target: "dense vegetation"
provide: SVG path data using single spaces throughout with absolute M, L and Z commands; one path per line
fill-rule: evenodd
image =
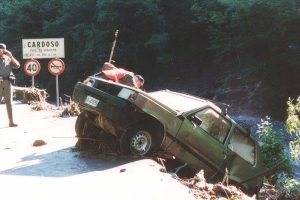
M 289 133 L 294 136 L 294 140 L 290 142 L 289 146 L 290 146 L 292 158 L 298 162 L 299 162 L 300 148 L 300 95 L 296 101 L 291 100 L 290 98 L 288 102 L 287 101 L 288 107 L 288 116 L 286 122 L 286 128 Z
M 258 126 L 259 140 L 263 154 L 264 163 L 270 168 L 274 167 L 278 163 L 284 162 L 276 168 L 276 174 L 271 176 L 267 175 L 266 178 L 267 180 L 275 185 L 278 191 L 271 199 L 295 199 L 299 196 L 300 188 L 300 182 L 292 177 L 293 171 L 291 167 L 291 159 L 299 163 L 300 145 L 300 95 L 295 103 L 290 98 L 287 104 L 288 104 L 288 117 L 286 121 L 286 128 L 288 132 L 292 135 L 294 139 L 289 142 L 290 149 L 290 153 L 285 152 L 283 133 L 273 128 L 273 125 L 269 117 L 262 119 Z
M 104 61 L 108 60 L 114 33 L 116 29 L 120 30 L 119 38 L 114 57 L 117 64 L 143 74 L 146 79 L 146 87 L 150 89 L 157 88 L 164 86 L 178 90 L 186 90 L 190 86 L 190 92 L 210 97 L 207 89 L 218 88 L 248 89 L 248 95 L 244 96 L 240 93 L 234 96 L 240 101 L 244 100 L 248 104 L 252 103 L 256 108 L 274 116 L 284 118 L 286 107 L 285 101 L 290 97 L 295 98 L 299 95 L 300 87 L 299 81 L 300 77 L 300 0 L 294 0 L 178 0 L 68 0 L 8 0 L 0 2 L 0 28 L 1 38 L 22 62 L 22 50 L 21 39 L 26 38 L 65 38 L 66 56 L 64 60 L 66 64 L 66 70 L 60 78 L 61 93 L 71 94 L 74 83 L 97 71 Z M 46 68 L 48 60 L 40 60 L 43 67 L 41 74 L 36 79 L 36 85 L 46 89 L 54 96 L 55 81 Z M 30 86 L 30 78 L 23 75 L 22 69 L 16 72 L 18 80 L 16 84 Z M 201 81 L 199 77 L 206 72 L 212 70 L 212 76 Z M 181 82 L 177 87 L 176 82 Z M 249 95 L 249 90 L 254 93 Z

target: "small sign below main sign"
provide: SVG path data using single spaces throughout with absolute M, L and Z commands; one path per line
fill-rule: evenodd
M 23 59 L 28 59 L 32 58 L 33 59 L 37 59 L 42 58 L 40 59 L 49 58 L 64 58 L 65 56 L 64 42 L 64 38 L 46 38 L 42 39 L 22 39 Z
M 59 75 L 65 70 L 65 66 L 63 61 L 61 59 L 57 58 L 54 58 L 48 62 L 48 69 L 51 74 L 55 76 L 58 75 Z

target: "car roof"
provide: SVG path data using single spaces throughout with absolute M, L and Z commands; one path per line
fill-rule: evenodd
M 203 107 L 207 107 L 208 106 L 212 107 L 221 113 L 221 109 L 217 106 L 211 102 L 207 100 L 193 96 L 181 93 L 175 92 L 168 90 L 162 90 L 160 91 L 150 92 L 147 94 L 157 101 L 176 111 L 177 112 L 184 112 Z

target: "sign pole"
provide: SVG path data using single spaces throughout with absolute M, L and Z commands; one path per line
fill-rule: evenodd
M 34 76 L 32 76 L 32 88 L 34 88 Z
M 58 108 L 59 106 L 59 88 L 58 79 L 58 75 L 56 75 L 56 102 Z
M 56 77 L 56 104 L 58 108 L 59 106 L 59 90 L 58 75 L 59 75 L 64 71 L 65 67 L 64 63 L 61 59 L 57 58 L 54 58 L 48 62 L 48 69 L 50 73 Z

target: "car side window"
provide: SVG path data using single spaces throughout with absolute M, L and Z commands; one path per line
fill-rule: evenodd
M 218 113 L 212 109 L 211 108 L 207 108 L 195 114 L 195 117 L 201 120 L 201 124 L 198 126 L 204 130 L 213 137 L 223 143 L 229 131 L 231 126 L 231 122 L 230 122 Z
M 229 147 L 229 148 L 243 158 L 243 159 L 252 164 L 254 164 L 255 160 L 255 143 L 251 138 L 246 135 L 238 128 L 237 127 L 234 131 L 234 133 L 230 140 Z

